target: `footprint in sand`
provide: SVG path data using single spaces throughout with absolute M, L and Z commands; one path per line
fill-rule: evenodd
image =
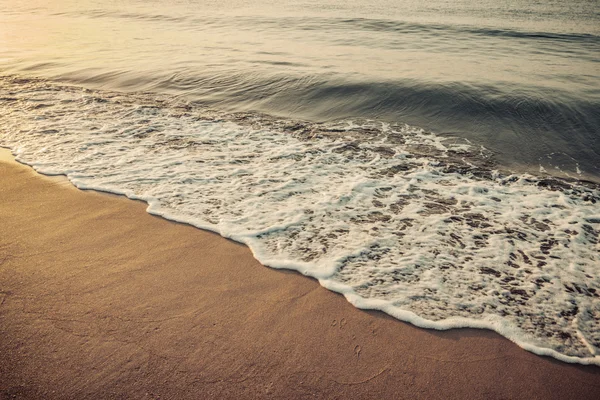
M 357 358 L 357 360 L 360 359 L 360 355 L 361 351 L 362 350 L 360 345 L 356 345 L 354 349 L 354 353 Z
M 331 324 L 332 327 L 335 327 L 339 325 L 339 329 L 342 329 L 347 323 L 346 319 L 344 318 L 343 318 L 338 322 L 338 321 L 334 319 Z

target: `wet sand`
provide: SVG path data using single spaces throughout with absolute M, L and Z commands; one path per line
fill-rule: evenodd
M 294 272 L 270 269 L 259 264 L 244 246 L 203 231 L 146 214 L 145 204 L 116 196 L 74 189 L 65 179 L 50 179 L 0 154 L 0 216 L 0 399 L 101 399 L 117 398 L 140 399 L 266 398 L 477 399 L 600 399 L 600 368 L 568 364 L 527 352 L 493 332 L 465 329 L 441 332 L 420 329 L 393 319 L 380 312 L 362 311 L 351 306 L 342 296 L 323 289 L 316 281 Z

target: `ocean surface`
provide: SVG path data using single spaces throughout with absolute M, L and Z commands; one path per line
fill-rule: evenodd
M 340 1 L 205 0 L 34 1 L 0 1 L 0 144 L 44 174 L 65 174 L 77 187 L 118 193 L 147 201 L 151 213 L 211 230 L 248 245 L 257 259 L 269 267 L 294 269 L 318 279 L 322 286 L 341 293 L 356 307 L 379 310 L 422 327 L 436 329 L 467 327 L 493 329 L 528 350 L 569 362 L 600 365 L 600 5 L 597 0 L 541 1 L 406 0 Z

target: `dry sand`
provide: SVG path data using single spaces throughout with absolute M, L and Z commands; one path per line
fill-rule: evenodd
M 0 161 L 0 398 L 59 399 L 159 398 L 163 399 L 250 398 L 497 399 L 600 399 L 600 368 L 566 364 L 526 352 L 495 333 L 468 329 L 441 332 L 419 329 L 379 313 L 354 309 L 343 297 L 320 287 L 316 281 L 292 272 L 273 270 L 257 263 L 247 248 L 207 232 L 146 214 L 145 204 L 106 194 L 76 190 L 62 180 L 49 179 L 5 158 Z

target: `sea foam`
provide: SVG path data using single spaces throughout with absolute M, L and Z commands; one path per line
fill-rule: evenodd
M 367 121 L 341 121 L 327 125 L 277 120 L 254 114 L 227 115 L 154 95 L 101 92 L 61 86 L 40 81 L 7 77 L 0 79 L 0 145 L 10 148 L 19 160 L 46 174 L 65 174 L 77 187 L 118 193 L 148 202 L 148 212 L 215 232 L 248 245 L 257 259 L 269 267 L 294 269 L 318 279 L 322 286 L 344 294 L 356 307 L 381 310 L 397 318 L 425 328 L 442 329 L 468 327 L 492 329 L 530 351 L 569 362 L 600 365 L 600 192 L 597 185 L 495 171 L 488 151 L 455 138 L 443 138 L 414 127 Z

